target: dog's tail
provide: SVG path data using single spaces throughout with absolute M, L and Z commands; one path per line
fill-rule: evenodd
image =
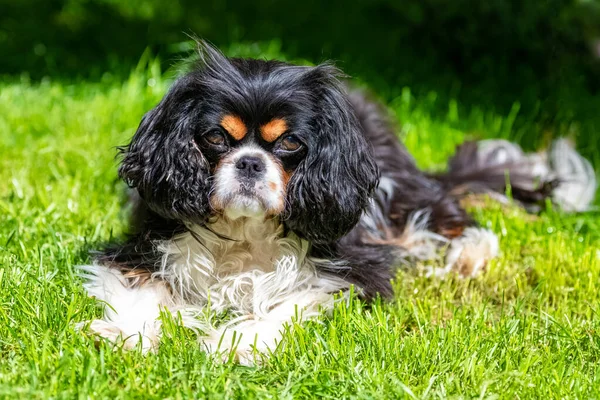
M 487 140 L 476 142 L 467 142 L 457 148 L 456 153 L 450 161 L 447 173 L 432 175 L 451 194 L 458 197 L 471 193 L 488 193 L 501 196 L 508 194 L 532 211 L 540 210 L 548 199 L 565 211 L 575 212 L 588 210 L 593 201 L 597 188 L 597 181 L 592 165 L 574 149 L 573 145 L 567 139 L 560 139 L 555 141 L 547 151 L 527 154 L 518 145 L 504 140 Z

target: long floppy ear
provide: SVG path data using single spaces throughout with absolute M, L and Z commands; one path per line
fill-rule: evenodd
M 199 93 L 197 81 L 193 75 L 187 75 L 176 82 L 158 105 L 144 116 L 130 144 L 122 149 L 123 159 L 119 169 L 119 174 L 130 187 L 136 188 L 151 210 L 166 218 L 202 223 L 209 214 L 209 165 L 193 142 L 194 130 L 197 126 Z
M 287 226 L 301 236 L 315 243 L 329 243 L 341 237 L 356 225 L 367 205 L 370 197 L 378 181 L 378 170 L 373 157 L 371 148 L 340 82 L 336 79 L 340 72 L 334 67 L 327 65 L 321 65 L 308 72 L 306 78 L 312 90 L 316 94 L 317 105 L 312 144 L 306 157 L 295 171 L 288 185 L 286 206 Z

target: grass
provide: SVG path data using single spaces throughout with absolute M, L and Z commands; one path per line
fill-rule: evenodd
M 357 300 L 339 306 L 331 317 L 296 327 L 283 348 L 260 369 L 216 363 L 204 354 L 190 332 L 169 322 L 159 352 L 145 356 L 135 352 L 124 352 L 94 341 L 75 330 L 75 323 L 100 315 L 94 301 L 86 297 L 73 267 L 88 260 L 87 251 L 124 231 L 123 185 L 116 180 L 115 146 L 126 143 L 144 112 L 158 101 L 168 85 L 153 62 L 136 70 L 126 82 L 33 83 L 12 80 L 0 84 L 0 360 L 0 398 L 308 398 L 312 397 L 335 398 L 600 398 L 600 218 L 598 214 L 564 215 L 553 210 L 534 217 L 517 208 L 492 204 L 472 210 L 481 224 L 500 234 L 503 256 L 492 262 L 485 274 L 476 280 L 430 280 L 413 271 L 400 271 L 395 282 L 395 301 L 368 306 Z M 406 89 L 389 105 L 403 123 L 401 135 L 423 168 L 441 168 L 456 144 L 469 137 L 519 137 L 525 134 L 512 128 L 518 106 L 507 116 L 476 109 L 460 112 L 455 102 L 449 103 L 446 118 L 432 116 L 436 94 L 417 99 Z

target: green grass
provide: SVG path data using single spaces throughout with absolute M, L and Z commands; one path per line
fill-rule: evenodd
M 398 272 L 395 301 L 368 306 L 357 300 L 338 307 L 331 317 L 296 327 L 279 353 L 258 369 L 214 362 L 202 352 L 192 333 L 169 322 L 159 352 L 149 355 L 115 350 L 108 344 L 95 345 L 93 341 L 75 330 L 75 323 L 99 316 L 99 308 L 85 295 L 73 267 L 88 260 L 87 251 L 124 231 L 123 185 L 116 180 L 115 146 L 127 143 L 143 113 L 159 100 L 167 85 L 154 63 L 133 73 L 127 82 L 30 84 L 11 80 L 0 85 L 0 398 L 307 398 L 312 397 L 337 398 L 581 398 L 600 397 L 600 218 L 598 214 L 566 215 L 551 210 L 535 218 L 516 208 L 491 203 L 484 209 L 473 209 L 479 222 L 500 234 L 503 255 L 492 263 L 482 277 L 471 281 L 455 279 L 440 281 L 427 279 L 415 271 Z M 432 117 L 436 94 L 415 99 L 407 88 L 389 105 L 403 123 L 401 134 L 422 167 L 441 168 L 457 143 L 471 137 L 520 137 L 526 133 L 513 130 L 514 113 L 503 116 L 476 109 L 460 114 L 454 102 L 449 104 L 446 118 Z

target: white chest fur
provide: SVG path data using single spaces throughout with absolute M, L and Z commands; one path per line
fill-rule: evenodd
M 206 227 L 192 226 L 188 231 L 171 240 L 158 243 L 158 249 L 162 254 L 160 267 L 154 279 L 138 287 L 130 287 L 120 271 L 96 264 L 80 267 L 86 281 L 85 286 L 89 294 L 109 304 L 102 319 L 89 322 L 90 330 L 112 341 L 122 340 L 125 347 L 132 348 L 140 341 L 144 350 L 156 349 L 161 333 L 160 309 L 180 313 L 184 325 L 201 332 L 200 339 L 209 352 L 220 352 L 236 348 L 236 358 L 242 362 L 252 362 L 253 348 L 263 352 L 268 348 L 274 349 L 279 341 L 285 325 L 296 317 L 300 320 L 316 316 L 324 309 L 331 309 L 334 303 L 332 294 L 348 288 L 349 284 L 339 277 L 321 276 L 315 268 L 315 262 L 308 256 L 309 243 L 292 234 L 284 235 L 283 228 L 276 220 L 261 220 L 242 218 L 234 221 L 218 220 Z M 234 318 L 225 323 L 214 326 L 213 322 L 204 320 L 198 312 L 207 308 L 216 313 L 228 312 Z M 242 339 L 234 346 L 234 338 Z
M 209 305 L 212 311 L 219 312 L 229 311 L 235 315 L 253 315 L 259 318 L 268 314 L 279 305 L 297 300 L 300 305 L 302 297 L 312 292 L 335 292 L 347 287 L 346 283 L 338 279 L 330 279 L 319 276 L 308 254 L 309 244 L 292 233 L 284 236 L 283 227 L 277 220 L 260 220 L 249 218 L 241 218 L 234 221 L 219 219 L 206 227 L 192 226 L 189 231 L 171 240 L 160 243 L 158 248 L 163 254 L 160 271 L 157 276 L 168 281 L 176 292 L 188 303 L 201 307 Z

